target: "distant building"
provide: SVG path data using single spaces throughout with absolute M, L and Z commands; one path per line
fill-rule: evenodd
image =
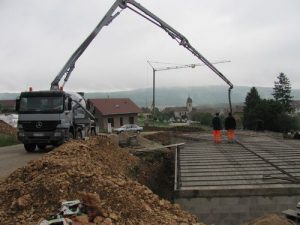
M 293 106 L 295 110 L 294 112 L 296 113 L 300 113 L 300 100 L 294 100 L 292 103 Z
M 137 123 L 137 116 L 141 111 L 139 107 L 132 101 L 128 98 L 107 98 L 103 99 L 89 99 L 88 102 L 89 108 L 93 115 L 96 117 L 99 127 L 107 131 L 108 123 L 110 123 L 113 128 L 119 127 L 125 124 L 133 124 Z
M 189 97 L 191 96 L 189 96 L 186 103 L 186 106 L 188 113 L 192 112 L 193 108 L 192 105 L 192 99 Z
M 4 112 L 14 112 L 15 110 L 16 104 L 16 100 L 0 100 L 0 111 L 2 110 Z
M 173 112 L 176 120 L 181 120 L 189 118 L 190 114 L 193 110 L 192 101 L 191 97 L 188 97 L 186 102 L 186 106 L 184 107 L 166 107 L 163 111 L 164 113 L 168 113 Z

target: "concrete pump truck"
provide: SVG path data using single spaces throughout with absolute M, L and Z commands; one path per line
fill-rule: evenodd
M 133 0 L 116 0 L 96 27 L 72 55 L 51 84 L 50 90 L 46 91 L 31 91 L 21 93 L 16 105 L 19 116 L 18 127 L 18 138 L 24 145 L 26 151 L 30 152 L 35 151 L 36 147 L 42 149 L 49 145 L 59 145 L 73 138 L 82 138 L 91 134 L 96 129 L 92 125 L 95 119 L 86 107 L 86 102 L 81 94 L 65 92 L 63 88 L 75 66 L 75 64 L 78 59 L 104 26 L 108 26 L 126 7 L 165 31 L 173 39 L 193 54 L 229 85 L 228 93 L 229 107 L 231 112 L 231 91 L 233 84 L 211 63 L 198 52 L 195 48 L 191 46 L 187 38 L 173 28 L 140 4 Z M 59 87 L 59 83 L 64 76 L 64 83 Z

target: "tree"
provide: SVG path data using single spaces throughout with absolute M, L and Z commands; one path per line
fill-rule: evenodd
M 285 118 L 284 110 L 283 106 L 278 102 L 271 99 L 262 99 L 255 107 L 254 112 L 255 110 L 257 122 L 258 121 L 262 121 L 264 129 L 274 131 L 282 131 L 287 129 L 288 123 L 286 116 Z M 287 122 L 284 127 L 282 123 L 282 122 L 285 120 Z
M 248 93 L 245 99 L 245 104 L 243 112 L 244 112 L 243 121 L 244 127 L 247 129 L 255 130 L 257 127 L 258 116 L 256 110 L 256 106 L 260 103 L 261 99 L 255 87 L 252 87 Z
M 250 90 L 250 91 L 247 95 L 245 101 L 245 106 L 246 110 L 249 109 L 250 109 L 256 106 L 259 102 L 261 99 L 256 88 L 254 87 L 253 86 Z
M 290 82 L 286 75 L 285 74 L 281 72 L 277 78 L 278 78 L 278 81 L 275 81 L 272 95 L 274 96 L 274 99 L 282 104 L 286 112 L 291 113 L 294 109 L 292 105 L 292 100 L 293 96 L 291 96 L 291 87 Z
M 213 117 L 213 115 L 209 113 L 205 113 L 198 112 L 191 114 L 191 118 L 193 121 L 197 121 L 199 122 L 203 125 L 211 126 L 212 121 Z

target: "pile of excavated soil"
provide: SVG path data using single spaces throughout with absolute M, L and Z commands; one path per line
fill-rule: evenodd
M 291 225 L 296 224 L 291 221 L 288 220 L 282 216 L 280 216 L 276 214 L 268 214 L 270 215 L 263 216 L 256 219 L 249 223 L 247 224 L 250 225 Z
M 144 130 L 147 131 L 164 131 L 181 132 L 197 132 L 204 131 L 205 129 L 205 128 L 197 126 L 180 126 L 164 127 L 147 126 L 144 126 Z
M 182 210 L 179 205 L 170 203 L 169 201 L 161 199 L 145 186 L 131 179 L 128 174 L 131 169 L 138 164 L 139 159 L 131 155 L 126 151 L 121 149 L 107 138 L 95 137 L 87 141 L 72 141 L 61 146 L 51 152 L 46 154 L 40 159 L 30 162 L 24 167 L 17 170 L 10 175 L 5 181 L 0 184 L 0 225 L 23 224 L 32 225 L 37 223 L 41 219 L 57 213 L 63 200 L 73 200 L 77 199 L 81 200 L 82 192 L 95 193 L 99 195 L 100 199 L 99 208 L 103 214 L 95 221 L 95 224 L 124 224 L 128 225 L 145 224 L 180 224 L 184 225 L 191 224 L 197 224 L 196 218 L 192 215 Z
M 16 135 L 16 131 L 17 133 L 16 129 L 11 126 L 5 122 L 1 120 L 0 121 L 0 134 L 12 135 Z

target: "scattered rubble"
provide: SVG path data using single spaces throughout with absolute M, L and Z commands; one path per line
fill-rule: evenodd
M 127 150 L 121 149 L 107 138 L 101 137 L 94 137 L 87 141 L 71 141 L 46 154 L 40 159 L 28 163 L 28 165 L 13 172 L 5 181 L 0 184 L 0 225 L 20 224 L 35 225 L 40 219 L 57 213 L 60 203 L 67 200 L 82 199 L 82 192 L 93 193 L 99 196 L 98 207 L 102 214 L 94 218 L 93 222 L 100 225 L 111 224 L 123 224 L 130 225 L 143 224 L 148 225 L 155 224 L 197 224 L 196 217 L 182 210 L 178 204 L 171 204 L 168 200 L 161 199 L 145 186 L 133 180 L 129 176 L 129 170 L 139 163 L 139 159 L 131 155 Z

